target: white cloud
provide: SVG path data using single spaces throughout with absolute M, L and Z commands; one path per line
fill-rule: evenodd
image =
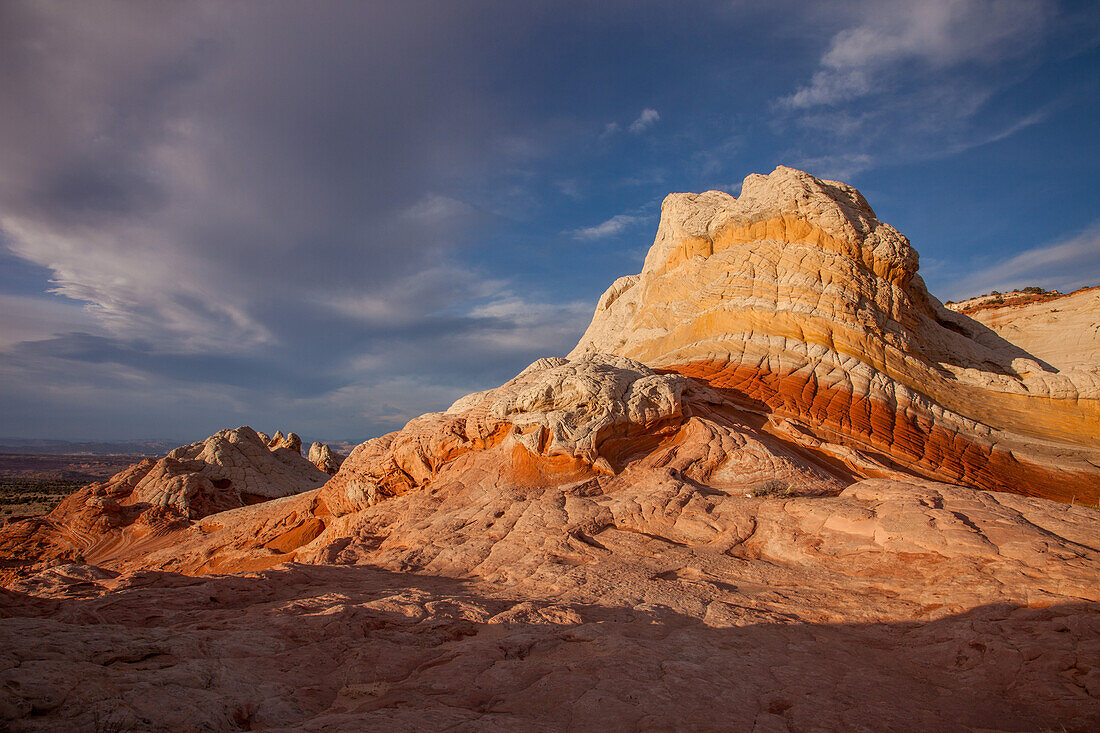
M 619 234 L 631 225 L 641 220 L 644 217 L 626 214 L 618 214 L 600 224 L 590 227 L 574 230 L 572 233 L 575 238 L 587 240 L 601 239 Z
M 860 24 L 845 29 L 834 35 L 810 82 L 781 101 L 791 108 L 804 108 L 842 103 L 882 89 L 884 75 L 893 68 L 905 63 L 915 62 L 936 70 L 969 62 L 984 64 L 1026 52 L 1046 19 L 1048 8 L 1037 0 L 896 0 L 866 6 L 867 15 Z
M 562 194 L 574 200 L 580 200 L 582 196 L 580 184 L 576 179 L 557 180 L 554 185 Z
M 656 109 L 650 108 L 644 108 L 637 118 L 625 128 L 632 134 L 638 135 L 644 132 L 650 128 L 660 120 L 660 114 Z M 599 137 L 602 140 L 618 134 L 624 127 L 618 122 L 610 122 L 605 125 Z
M 1032 285 L 1068 292 L 1084 286 L 1100 285 L 1100 220 L 1081 233 L 1063 241 L 1026 250 L 999 264 L 982 269 L 952 283 L 947 289 L 947 296 L 957 300 L 996 290 L 1006 291 Z
M 1052 22 L 1059 10 L 1054 4 L 1036 0 L 883 0 L 829 5 L 836 28 L 813 68 L 807 72 L 807 81 L 775 101 L 773 127 L 794 145 L 786 154 L 787 160 L 805 159 L 807 167 L 820 162 L 826 174 L 846 179 L 877 166 L 952 156 L 966 150 L 1005 139 L 1045 120 L 1049 111 L 1040 108 L 1007 114 L 998 102 L 1022 77 L 1045 60 L 1044 46 L 1061 27 Z
M 1022 130 L 1045 121 L 1049 114 L 1049 110 L 1039 110 L 1009 124 L 984 136 L 963 141 L 943 151 L 942 155 L 950 155 L 981 146 L 994 143 L 1007 138 Z
M 781 101 L 788 106 L 795 108 L 808 108 L 820 105 L 833 104 L 855 98 L 867 93 L 871 89 L 866 73 L 860 70 L 848 70 L 841 72 L 833 70 L 822 70 L 815 73 L 811 83 Z
M 362 324 L 390 328 L 410 326 L 441 309 L 485 297 L 507 286 L 503 280 L 482 277 L 471 270 L 449 263 L 442 263 L 408 275 L 398 276 L 367 291 L 344 289 L 312 294 L 309 301 Z
M 660 120 L 660 116 L 657 110 L 650 108 L 645 108 L 641 113 L 638 118 L 633 121 L 628 128 L 631 133 L 640 134 L 651 127 Z
M 272 343 L 273 337 L 268 328 L 250 315 L 237 294 L 240 290 L 239 273 L 220 272 L 218 261 L 195 256 L 164 233 L 144 224 L 120 222 L 110 226 L 72 226 L 12 216 L 0 216 L 0 227 L 7 234 L 11 251 L 23 258 L 52 269 L 51 292 L 84 304 L 84 310 L 103 328 L 115 335 L 172 342 L 172 350 L 182 352 L 229 348 L 237 350 Z
M 452 225 L 462 219 L 473 215 L 473 209 L 469 205 L 450 197 L 432 193 L 425 196 L 419 201 L 405 210 L 403 214 L 406 218 L 415 220 L 429 226 L 445 226 Z
M 508 327 L 495 330 L 485 330 L 471 334 L 471 339 L 497 350 L 518 352 L 531 351 L 544 351 L 546 355 L 564 354 L 574 346 L 592 316 L 592 304 L 587 302 L 549 303 L 524 299 L 509 292 L 505 292 L 487 303 L 471 310 L 470 316 L 492 319 Z

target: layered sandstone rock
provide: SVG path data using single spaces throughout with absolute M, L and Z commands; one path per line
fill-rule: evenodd
M 267 445 L 271 450 L 284 449 L 300 454 L 302 447 L 302 443 L 301 439 L 296 433 L 290 432 L 284 436 L 281 431 L 277 430 L 274 436 L 266 441 Z
M 970 317 L 991 329 L 1004 339 L 1021 347 L 1036 358 L 1061 371 L 1100 371 L 1100 287 L 1084 288 L 1069 294 L 1046 294 L 1031 297 L 1003 298 L 1003 304 L 984 303 L 969 309 L 966 302 L 947 306 L 954 310 L 964 312 Z
M 1096 502 L 1100 495 L 1100 377 L 1094 369 L 1057 369 L 967 317 L 948 310 L 927 292 L 917 271 L 918 257 L 906 238 L 877 218 L 863 197 L 853 188 L 781 166 L 769 176 L 748 176 L 738 199 L 721 192 L 670 195 L 664 202 L 658 234 L 640 275 L 618 279 L 601 298 L 589 329 L 570 356 L 607 351 L 705 380 L 732 399 L 758 404 L 770 414 L 792 420 L 821 439 L 851 447 L 924 476 L 985 488 Z
M 545 485 L 614 475 L 663 446 L 674 445 L 681 458 L 668 464 L 710 481 L 726 475 L 732 486 L 749 487 L 767 478 L 799 476 L 808 489 L 840 488 L 835 475 L 852 476 L 849 468 L 835 468 L 828 464 L 841 462 L 821 451 L 807 450 L 788 436 L 775 437 L 754 429 L 759 417 L 726 404 L 718 394 L 679 374 L 659 374 L 639 362 L 611 355 L 591 354 L 572 360 L 552 358 L 538 360 L 502 387 L 462 398 L 444 412 L 425 415 L 410 422 L 403 430 L 360 445 L 320 494 L 326 506 L 338 515 L 354 512 L 384 499 L 426 486 L 444 468 L 460 462 L 495 465 L 494 472 L 519 485 Z M 867 460 L 861 467 L 882 468 Z

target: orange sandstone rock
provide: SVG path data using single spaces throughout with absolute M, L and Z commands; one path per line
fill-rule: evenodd
M 780 166 L 772 175 L 747 177 L 739 199 L 720 192 L 670 195 L 664 202 L 656 240 L 639 275 L 618 280 L 601 299 L 591 325 L 571 356 L 606 351 L 702 379 L 779 417 L 798 421 L 803 429 L 828 442 L 843 444 L 921 475 L 978 487 L 1094 503 L 1100 499 L 1100 382 L 1095 349 L 1082 348 L 1082 359 L 1061 370 L 967 317 L 948 310 L 927 292 L 917 270 L 918 258 L 905 236 L 878 220 L 867 202 L 853 188 Z

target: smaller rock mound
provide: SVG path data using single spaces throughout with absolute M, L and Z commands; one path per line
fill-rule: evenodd
M 612 438 L 658 432 L 663 425 L 682 422 L 682 396 L 692 385 L 680 375 L 661 375 L 631 359 L 605 354 L 590 354 L 578 359 L 546 358 L 537 361 L 500 388 L 464 396 L 443 413 L 430 413 L 410 421 L 403 430 L 367 442 L 356 448 L 324 492 L 329 506 L 342 514 L 372 505 L 382 497 L 399 495 L 426 483 L 440 468 L 464 454 L 501 446 L 511 458 L 508 462 L 514 470 L 558 475 L 593 472 L 611 474 L 615 471 L 602 446 Z
M 630 358 L 598 353 L 571 359 L 541 358 L 500 388 L 465 396 L 444 412 L 427 414 L 411 421 L 400 431 L 358 445 L 330 482 L 319 492 L 325 506 L 337 516 L 352 513 L 391 497 L 431 484 L 480 482 L 489 474 L 513 487 L 536 487 L 617 475 L 663 445 L 671 447 L 699 478 L 713 478 L 737 463 L 739 476 L 749 477 L 766 464 L 769 472 L 801 471 L 832 487 L 832 470 L 820 471 L 820 463 L 794 454 L 751 429 L 738 418 L 723 416 L 722 398 L 704 386 L 679 374 L 661 374 Z M 758 441 L 769 440 L 767 448 Z
M 311 444 L 308 455 L 308 460 L 319 469 L 329 475 L 334 475 L 339 469 L 346 457 L 335 452 L 330 446 L 317 442 Z
M 200 442 L 177 448 L 159 460 L 146 459 L 125 469 L 107 481 L 93 483 L 71 495 L 47 516 L 14 523 L 0 531 L 0 558 L 7 560 L 6 575 L 19 574 L 21 568 L 61 559 L 93 560 L 156 534 L 156 530 L 233 509 L 307 491 L 321 486 L 329 477 L 300 454 L 300 439 L 291 432 L 273 449 L 250 427 L 221 431 Z
M 264 434 L 258 434 L 270 450 L 286 449 L 300 455 L 302 446 L 301 438 L 295 432 L 289 432 L 284 436 L 282 432 L 278 430 L 270 439 Z

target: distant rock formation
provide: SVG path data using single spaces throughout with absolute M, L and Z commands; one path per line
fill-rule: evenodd
M 273 437 L 265 441 L 271 450 L 285 449 L 301 455 L 302 443 L 301 439 L 296 433 L 290 432 L 284 436 L 282 432 L 277 430 Z
M 996 332 L 1001 337 L 1058 370 L 1100 372 L 1100 287 L 1089 287 L 1067 294 L 1046 292 L 1038 295 L 1024 293 L 1012 293 L 998 298 L 999 304 L 987 296 L 971 307 L 971 300 L 947 306 L 953 310 L 960 311 Z
M 320 487 L 329 477 L 293 449 L 293 432 L 271 449 L 252 428 L 244 427 L 223 430 L 202 441 L 175 449 L 159 460 L 147 459 L 133 465 L 104 482 L 93 483 L 68 497 L 47 516 L 10 524 L 0 535 L 0 555 L 13 560 L 31 560 L 109 554 L 155 534 L 154 530 L 176 522 L 194 520 L 231 509 L 288 496 Z M 36 558 L 20 557 L 19 547 L 30 543 L 37 548 Z
M 327 474 L 332 475 L 336 473 L 346 457 L 337 454 L 330 446 L 317 442 L 311 444 L 308 455 L 308 460 L 319 469 Z
M 700 379 L 742 404 L 756 404 L 771 415 L 797 422 L 801 430 L 927 477 L 978 487 L 1061 499 L 1100 499 L 1100 377 L 1095 370 L 1058 370 L 965 316 L 949 311 L 928 293 L 917 271 L 918 255 L 903 235 L 878 220 L 863 196 L 850 186 L 780 166 L 771 174 L 746 177 L 739 198 L 718 191 L 667 196 L 657 235 L 640 274 L 617 280 L 601 298 L 591 325 L 571 355 L 611 352 Z

